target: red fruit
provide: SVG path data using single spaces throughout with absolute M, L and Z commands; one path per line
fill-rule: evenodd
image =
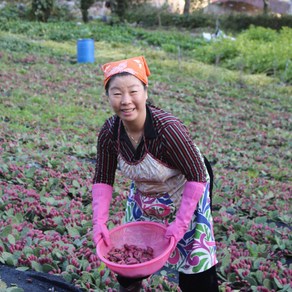
M 110 285 L 111 281 L 110 277 L 109 279 L 108 277 L 105 281 L 105 285 L 107 286 Z

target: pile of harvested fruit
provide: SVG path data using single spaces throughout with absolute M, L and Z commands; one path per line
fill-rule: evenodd
M 124 264 L 129 265 L 142 263 L 150 260 L 154 258 L 154 252 L 152 248 L 150 247 L 145 248 L 141 248 L 135 245 L 131 245 L 125 244 L 121 248 L 117 248 L 113 247 L 108 253 L 106 257 L 109 261 L 119 264 Z

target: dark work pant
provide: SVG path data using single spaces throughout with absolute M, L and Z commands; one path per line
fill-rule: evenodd
M 180 289 L 184 292 L 192 292 L 196 291 L 201 292 L 219 292 L 216 270 L 215 266 L 206 271 L 196 274 L 189 274 L 179 273 L 179 285 Z M 117 279 L 120 285 L 126 288 L 137 282 L 141 281 L 149 277 L 149 276 L 141 278 L 128 278 L 118 275 Z
M 179 285 L 180 289 L 184 292 L 192 292 L 196 291 L 201 292 L 219 292 L 217 277 L 215 265 L 213 267 L 203 272 L 195 274 L 185 274 L 180 272 L 179 275 Z
M 117 274 L 117 279 L 119 283 L 119 284 L 125 288 L 127 288 L 132 285 L 145 279 L 149 277 L 149 276 L 144 277 L 140 278 L 129 278 L 118 275 Z

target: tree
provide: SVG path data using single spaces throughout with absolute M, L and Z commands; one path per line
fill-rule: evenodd
M 82 15 L 82 18 L 85 23 L 87 23 L 89 19 L 88 16 L 88 10 L 92 5 L 95 1 L 93 0 L 81 0 L 80 3 L 80 7 Z
M 32 0 L 32 10 L 33 18 L 38 21 L 47 22 L 49 17 L 50 17 L 54 4 L 54 0 Z
M 126 13 L 126 11 L 129 6 L 131 1 L 125 0 L 117 0 L 113 2 L 112 8 L 113 6 L 113 12 L 118 16 L 120 21 L 123 21 Z
M 186 15 L 190 14 L 190 12 L 191 0 L 185 0 L 184 11 L 183 9 L 183 14 Z
M 270 1 L 268 0 L 263 0 L 264 4 L 263 9 L 264 14 L 268 14 L 270 6 Z

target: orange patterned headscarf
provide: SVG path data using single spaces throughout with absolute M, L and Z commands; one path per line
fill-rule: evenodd
M 150 71 L 147 64 L 145 59 L 144 56 L 138 56 L 140 57 L 135 57 L 128 59 L 107 63 L 101 66 L 102 70 L 104 73 L 104 87 L 105 87 L 110 78 L 114 75 L 119 74 L 117 73 L 127 72 L 133 75 L 139 79 L 146 85 L 148 85 L 148 76 L 150 76 Z

